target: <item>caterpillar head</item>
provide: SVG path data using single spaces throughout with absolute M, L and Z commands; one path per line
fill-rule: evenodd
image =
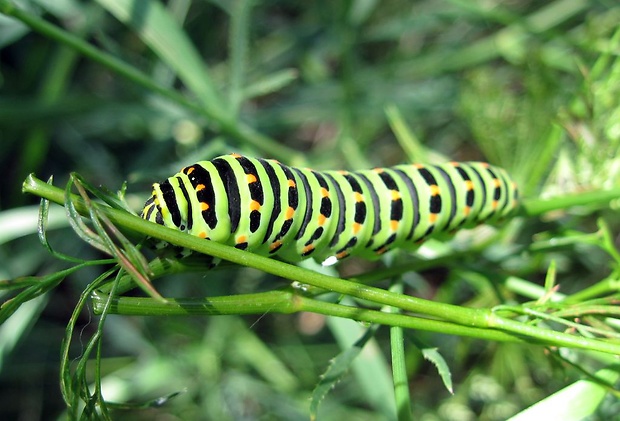
M 185 225 L 181 220 L 181 215 L 178 208 L 172 186 L 168 180 L 161 183 L 157 183 L 153 184 L 153 189 L 151 197 L 146 201 L 140 216 L 144 219 L 167 227 L 185 231 Z M 170 244 L 164 241 L 152 241 L 155 248 L 160 250 L 170 248 Z M 176 251 L 180 253 L 180 257 L 189 254 L 183 251 L 184 249 L 177 247 L 173 247 Z
M 153 184 L 153 192 L 151 196 L 145 203 L 141 212 L 140 217 L 146 220 L 157 223 L 164 226 L 164 222 L 161 209 L 160 201 L 157 193 L 159 184 Z
M 152 222 L 182 231 L 186 231 L 187 225 L 183 216 L 188 212 L 180 207 L 179 201 L 174 188 L 169 179 L 161 183 L 157 183 L 153 184 L 152 196 L 146 201 L 140 217 Z

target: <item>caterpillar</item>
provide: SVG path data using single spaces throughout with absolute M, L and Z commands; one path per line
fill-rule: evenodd
M 503 169 L 480 162 L 452 162 L 440 165 L 412 164 L 358 171 L 319 171 L 286 166 L 274 160 L 260 159 L 231 154 L 190 165 L 163 182 L 154 184 L 152 196 L 146 201 L 141 218 L 197 236 L 267 256 L 277 256 L 287 261 L 298 261 L 311 256 L 326 265 L 353 255 L 373 259 L 394 248 L 414 249 L 425 240 L 438 234 L 475 226 L 483 222 L 496 222 L 510 215 L 518 207 L 518 188 Z

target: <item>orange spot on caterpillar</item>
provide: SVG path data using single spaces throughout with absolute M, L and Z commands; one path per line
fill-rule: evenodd
M 391 220 L 390 223 L 390 228 L 392 231 L 396 231 L 398 229 L 399 221 L 395 220 Z
M 305 255 L 309 253 L 314 250 L 315 246 L 311 244 L 306 246 L 302 249 L 302 255 Z
M 414 168 L 419 169 L 423 169 L 425 166 L 422 164 L 413 164 Z
M 372 171 L 378 174 L 380 174 L 384 172 L 384 169 L 382 168 L 373 168 Z
M 321 197 L 324 198 L 329 197 L 329 191 L 327 189 L 323 188 L 321 188 Z
M 349 254 L 347 251 L 343 251 L 341 252 L 336 254 L 335 257 L 339 260 L 346 258 Z
M 436 196 L 440 194 L 440 190 L 439 186 L 435 185 L 431 185 L 429 186 L 430 190 L 431 196 Z
M 327 218 L 325 215 L 321 214 L 320 214 L 317 221 L 319 226 L 325 225 L 324 224 Z
M 499 179 L 495 178 L 494 180 L 493 178 L 493 186 L 497 188 L 501 187 L 501 181 Z
M 192 166 L 188 168 L 187 171 L 187 175 L 189 175 L 196 170 L 195 169 L 195 168 L 196 167 Z
M 364 196 L 360 193 L 359 192 L 355 192 L 354 194 L 354 198 L 356 202 L 364 202 Z
M 295 209 L 293 207 L 289 207 L 286 212 L 286 219 L 292 219 L 294 215 Z
M 288 179 L 288 186 L 289 188 L 293 188 L 296 187 L 296 184 L 294 180 L 292 179 Z
M 491 205 L 493 210 L 496 210 L 498 206 L 498 202 L 497 200 L 493 200 Z
M 354 234 L 356 234 L 361 230 L 362 226 L 362 224 L 358 223 L 353 223 L 352 228 Z
M 203 184 L 198 184 L 195 189 L 198 192 L 203 190 L 207 187 Z
M 463 213 L 465 217 L 469 216 L 471 211 L 471 207 L 467 206 L 465 206 L 463 210 Z
M 438 214 L 434 213 L 433 213 L 429 215 L 429 221 L 432 225 L 433 224 L 437 221 L 438 217 Z
M 231 153 L 230 156 L 231 156 L 238 159 L 243 157 L 240 154 L 236 153 Z
M 246 182 L 249 184 L 255 183 L 257 181 L 257 177 L 253 174 L 246 174 Z
M 399 191 L 395 190 L 391 190 L 391 199 L 392 201 L 396 201 L 401 199 L 401 195 Z
M 277 249 L 282 246 L 282 242 L 278 240 L 278 241 L 273 242 L 269 247 L 270 251 L 276 250 Z
M 470 191 L 474 189 L 474 185 L 472 181 L 470 180 L 466 180 L 465 182 L 465 186 L 467 191 Z
M 200 207 L 202 211 L 206 211 L 210 209 L 210 205 L 209 204 L 205 202 L 201 202 L 200 205 Z
M 247 241 L 247 237 L 245 236 L 238 236 L 236 240 L 236 244 L 240 244 L 248 242 Z
M 197 235 L 198 237 L 203 239 L 207 239 L 208 237 L 207 233 L 204 231 L 197 233 Z
M 253 211 L 259 211 L 261 207 L 260 203 L 256 201 L 251 201 L 250 206 L 250 210 Z

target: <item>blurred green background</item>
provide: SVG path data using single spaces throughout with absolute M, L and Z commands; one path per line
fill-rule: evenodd
M 21 194 L 21 184 L 29 172 L 63 187 L 74 170 L 94 184 L 117 190 L 127 181 L 127 200 L 137 213 L 149 193 L 150 184 L 193 162 L 231 152 L 278 159 L 286 163 L 324 169 L 356 169 L 404 162 L 483 159 L 511 170 L 527 197 L 617 186 L 619 141 L 617 35 L 620 7 L 615 1 L 558 0 L 547 2 L 525 1 L 220 1 L 170 0 L 153 12 L 150 1 L 0 0 L 0 45 L 0 279 L 49 274 L 67 266 L 41 247 L 36 237 L 37 198 Z M 329 320 L 311 314 L 267 315 L 260 317 L 164 318 L 110 317 L 106 324 L 103 366 L 106 397 L 119 402 L 145 402 L 174 392 L 183 392 L 161 408 L 118 414 L 119 419 L 307 419 L 310 393 L 340 348 Z M 545 358 L 541 348 L 479 342 L 426 333 L 415 336 L 414 343 L 440 347 L 451 368 L 456 391 L 449 395 L 432 365 L 413 348 L 407 356 L 417 420 L 502 420 L 557 390 L 574 378 Z M 4 419 L 36 420 L 62 417 L 64 406 L 58 385 L 59 350 L 65 326 L 83 288 L 103 270 L 96 267 L 73 274 L 48 295 L 22 310 L 2 326 L 0 350 L 0 416 Z M 353 370 L 323 402 L 319 419 L 391 419 L 392 405 L 384 371 L 364 380 Z M 180 276 L 156 284 L 163 295 L 204 296 L 256 291 L 280 285 L 277 279 L 246 269 L 228 269 L 197 276 Z M 606 275 L 606 257 L 595 251 L 576 258 L 574 250 L 526 263 L 533 278 L 544 279 L 545 263 L 558 258 L 560 270 L 575 276 L 574 289 Z M 440 268 L 415 279 L 424 295 L 448 301 L 475 303 L 471 278 L 464 288 Z M 72 233 L 60 206 L 52 211 L 49 240 L 59 251 L 84 258 L 102 257 Z M 383 329 L 368 352 L 384 353 L 372 367 L 387 368 L 388 332 Z M 571 221 L 573 229 L 596 230 L 594 217 Z M 82 336 L 89 337 L 94 326 L 91 314 L 82 314 Z M 618 402 L 606 402 L 601 417 L 614 413 Z M 195 50 L 178 49 L 184 36 Z M 364 262 L 340 270 L 361 272 Z M 523 238 L 541 228 L 525 225 Z M 74 38 L 64 39 L 52 29 L 60 28 Z M 83 345 L 77 338 L 76 356 Z M 547 230 L 554 222 L 540 222 Z

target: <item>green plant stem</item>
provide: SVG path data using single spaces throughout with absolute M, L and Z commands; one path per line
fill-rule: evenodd
M 620 291 L 620 279 L 607 278 L 589 287 L 579 291 L 566 297 L 562 302 L 569 304 L 577 303 L 589 300 L 606 295 L 610 293 L 614 293 Z
M 398 420 L 401 421 L 412 421 L 412 411 L 410 399 L 411 393 L 409 386 L 408 376 L 405 356 L 404 335 L 403 328 L 399 326 L 392 326 L 390 329 L 390 336 L 393 380 L 394 384 L 394 394 Z M 403 294 L 403 282 L 400 276 L 391 287 L 390 291 Z M 400 315 L 400 309 L 394 307 L 390 307 L 389 312 L 396 315 Z
M 419 313 L 468 328 L 492 328 L 513 334 L 519 337 L 533 339 L 539 343 L 550 345 L 590 349 L 620 355 L 620 344 L 585 338 L 539 328 L 501 317 L 487 309 L 471 309 L 448 304 L 439 303 L 403 295 L 310 271 L 305 269 L 210 241 L 204 240 L 142 219 L 127 212 L 101 206 L 100 209 L 114 224 L 172 244 L 259 270 L 297 282 L 385 305 L 393 306 L 414 313 Z M 64 191 L 48 184 L 31 175 L 24 182 L 23 191 L 45 198 L 56 203 L 64 204 Z M 339 308 L 334 308 L 334 315 L 356 319 L 355 315 L 367 310 L 356 308 Z M 308 298 L 304 305 L 308 311 L 320 312 L 323 304 Z M 89 213 L 82 199 L 74 195 L 72 201 L 79 212 L 83 214 Z M 236 315 L 249 306 L 248 302 L 235 306 Z M 263 307 L 260 311 L 269 311 L 272 309 Z M 335 314 L 340 310 L 343 314 Z
M 264 151 L 269 151 L 275 158 L 288 161 L 304 162 L 303 156 L 296 151 L 258 132 L 251 127 L 231 117 L 226 110 L 213 107 L 207 108 L 188 99 L 175 91 L 160 85 L 146 74 L 121 60 L 96 48 L 82 39 L 34 15 L 28 13 L 17 7 L 7 0 L 0 0 L 0 13 L 17 19 L 35 31 L 75 50 L 84 56 L 102 65 L 134 83 L 173 101 L 192 111 L 204 116 L 216 123 L 220 130 L 226 134 L 251 144 Z
M 112 297 L 110 312 L 114 314 L 151 316 L 225 315 L 254 314 L 276 313 L 281 314 L 291 314 L 301 312 L 313 312 L 326 315 L 352 319 L 362 322 L 380 324 L 427 331 L 437 331 L 448 334 L 506 342 L 523 342 L 523 339 L 502 332 L 485 329 L 460 326 L 456 324 L 417 317 L 326 302 L 302 296 L 292 289 L 286 289 L 250 294 L 203 298 L 190 298 L 170 299 L 165 303 L 145 297 Z M 93 294 L 93 308 L 96 313 L 101 312 L 109 299 L 108 295 L 97 292 Z
M 554 343 L 558 346 L 564 346 L 594 350 L 620 355 L 620 343 L 616 343 L 596 340 L 594 342 L 601 345 L 592 347 L 592 343 L 588 344 L 592 339 L 567 334 L 560 332 L 543 329 L 506 318 L 494 315 L 488 318 L 488 327 L 498 329 L 541 341 L 541 343 Z
M 550 199 L 527 199 L 523 200 L 520 214 L 531 217 L 540 215 L 550 211 L 565 209 L 570 207 L 579 206 L 601 206 L 606 205 L 611 201 L 620 198 L 620 187 L 608 190 L 599 190 L 555 197 Z
M 366 322 L 441 333 L 504 342 L 521 342 L 526 341 L 548 346 L 563 346 L 593 350 L 620 355 L 620 344 L 585 338 L 540 328 L 498 316 L 488 311 L 488 325 L 479 327 L 470 327 L 438 320 L 433 320 L 412 316 L 385 312 L 325 302 L 299 295 L 292 290 L 279 290 L 261 293 L 205 298 L 168 298 L 166 303 L 149 298 L 135 297 L 113 297 L 110 306 L 110 313 L 127 315 L 160 316 L 263 314 L 267 313 L 290 314 L 305 311 Z M 95 292 L 93 296 L 94 312 L 101 312 L 105 303 L 110 299 L 108 295 Z

